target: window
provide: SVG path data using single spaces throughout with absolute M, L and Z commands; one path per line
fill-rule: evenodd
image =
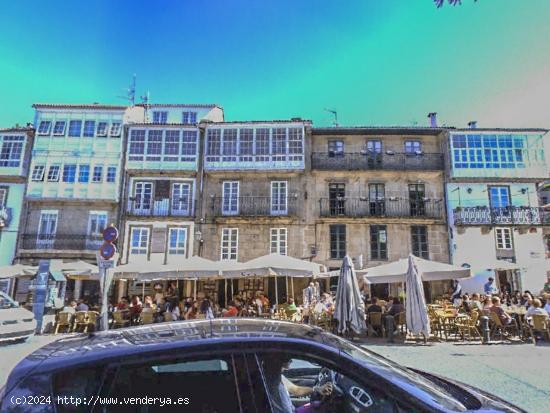
M 511 229 L 509 228 L 496 228 L 495 232 L 496 238 L 497 249 L 502 249 L 511 250 L 512 248 L 512 242 Z
M 42 248 L 52 248 L 54 243 L 57 226 L 58 215 L 57 211 L 53 210 L 54 211 L 41 211 L 40 219 L 39 223 L 37 239 L 37 247 Z
M 271 228 L 270 251 L 270 253 L 276 253 L 282 255 L 287 255 L 287 228 Z
M 163 130 L 148 130 L 147 148 L 147 152 L 146 161 L 160 161 L 162 152 L 162 140 Z
M 153 185 L 151 182 L 136 182 L 134 192 L 134 212 L 147 212 L 151 209 L 152 205 L 152 201 Z
M 97 183 L 102 182 L 103 172 L 103 167 L 98 165 L 99 166 L 94 166 L 93 172 L 92 181 L 93 182 Z
M 169 246 L 168 253 L 172 255 L 185 255 L 186 251 L 187 229 L 185 228 L 169 228 Z
M 370 242 L 371 260 L 387 260 L 387 227 L 384 225 L 370 225 Z
M 8 189 L 6 188 L 0 188 L 0 209 L 6 206 L 7 199 L 7 195 Z M 2 219 L 1 217 L 0 219 Z
M 181 146 L 182 161 L 195 161 L 197 153 L 197 132 L 195 131 L 184 130 L 182 133 L 182 148 Z
M 95 129 L 95 121 L 91 120 L 88 120 L 84 122 L 84 127 L 83 136 L 86 137 L 94 137 Z
M 110 132 L 110 136 L 112 137 L 116 137 L 120 136 L 121 132 L 121 122 L 113 122 L 111 123 Z
M 207 153 L 212 159 L 219 160 L 218 156 L 221 154 L 221 129 L 209 129 L 207 135 Z
M 238 256 L 238 228 L 222 228 L 221 251 L 221 260 L 237 260 Z
M 71 120 L 69 123 L 68 137 L 80 137 L 82 133 L 82 121 L 80 120 Z
M 420 141 L 414 140 L 408 140 L 410 141 L 405 141 L 405 153 L 408 154 L 421 154 L 422 150 L 422 146 Z
M 225 161 L 236 161 L 237 149 L 237 129 L 224 129 L 223 131 L 222 160 Z
M 342 156 L 344 155 L 344 141 L 342 140 L 329 140 L 328 143 L 328 153 L 329 157 Z
M 290 158 L 293 160 L 302 159 L 303 151 L 302 132 L 302 128 L 288 128 L 288 153 L 291 155 L 301 155 Z
M 176 161 L 179 159 L 180 149 L 180 130 L 166 130 L 165 134 L 164 151 L 164 155 L 163 160 L 168 161 Z
M 271 215 L 285 215 L 288 213 L 287 194 L 287 181 L 271 181 Z
M 346 254 L 346 225 L 342 225 L 330 225 L 330 259 L 343 259 Z
M 98 122 L 97 129 L 97 136 L 100 137 L 106 137 L 107 135 L 108 126 L 108 122 Z
M 272 155 L 282 155 L 286 154 L 286 128 L 272 128 Z
M 153 123 L 158 124 L 166 124 L 167 122 L 168 112 L 166 111 L 153 111 Z
M 223 192 L 222 195 L 222 215 L 238 215 L 239 209 L 239 204 L 238 200 L 239 194 L 239 181 L 224 181 L 222 187 Z
M 368 185 L 369 193 L 369 214 L 373 216 L 383 216 L 385 213 L 385 185 L 381 183 L 374 183 Z
M 252 156 L 254 152 L 253 147 L 254 142 L 253 139 L 253 129 L 249 128 L 244 128 L 239 130 L 239 136 L 240 156 L 241 154 L 240 160 L 247 161 L 252 161 Z
M 341 183 L 330 183 L 329 186 L 329 211 L 331 216 L 341 215 L 345 215 L 345 184 Z
M 0 150 L 0 166 L 7 167 L 19 167 L 21 163 L 22 152 L 25 138 L 24 136 L 4 136 L 3 139 L 2 146 Z
M 428 239 L 427 228 L 426 226 L 411 226 L 411 236 L 412 254 L 420 258 L 429 259 Z
M 130 134 L 129 153 L 129 160 L 143 160 L 143 156 L 145 152 L 145 130 L 132 130 Z
M 174 183 L 172 187 L 172 201 L 171 205 L 172 209 L 172 214 L 177 215 L 190 215 L 191 191 L 191 185 L 188 183 Z
M 509 187 L 505 186 L 491 186 L 487 189 L 489 189 L 489 196 L 490 204 L 491 208 L 506 208 L 510 206 L 510 192 Z
M 108 216 L 107 212 L 91 211 L 89 214 L 88 235 L 94 237 L 102 237 L 103 231 L 107 226 Z
M 197 121 L 197 112 L 188 112 L 188 111 L 182 113 L 182 123 L 187 124 L 195 124 Z
M 79 165 L 79 171 L 78 182 L 81 183 L 88 183 L 89 181 L 90 170 L 90 166 L 88 165 Z
M 410 216 L 425 216 L 426 212 L 425 197 L 425 184 L 409 184 L 409 198 Z
M 106 182 L 110 183 L 114 183 L 116 180 L 116 174 L 117 168 L 114 166 L 110 166 L 107 168 L 106 181 Z
M 382 142 L 379 140 L 368 140 L 366 144 L 367 152 L 370 154 L 380 154 L 382 151 Z
M 257 128 L 256 131 L 256 150 L 257 160 L 266 160 L 268 159 L 267 155 L 269 155 L 270 141 L 270 129 L 266 128 Z M 261 156 L 265 154 L 267 156 Z
M 76 173 L 76 165 L 64 165 L 63 172 L 63 182 L 71 183 L 75 183 Z
M 45 167 L 45 165 L 35 165 L 32 172 L 31 179 L 33 181 L 43 181 L 44 177 Z
M 53 135 L 59 136 L 63 136 L 65 133 L 66 122 L 64 121 L 56 121 L 54 127 L 53 131 Z
M 130 253 L 134 255 L 145 255 L 148 253 L 149 235 L 149 228 L 143 227 L 133 227 L 131 231 L 131 242 Z
M 49 183 L 50 182 L 58 182 L 59 179 L 60 167 L 59 165 L 52 165 L 49 167 L 47 179 Z
M 38 132 L 37 130 L 38 135 L 47 135 L 50 133 L 51 125 L 52 122 L 50 121 L 41 121 L 39 125 Z

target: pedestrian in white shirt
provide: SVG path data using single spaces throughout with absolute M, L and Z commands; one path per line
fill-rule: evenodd
M 546 311 L 550 316 L 550 296 L 548 296 L 546 303 L 544 307 L 544 311 L 545 309 Z

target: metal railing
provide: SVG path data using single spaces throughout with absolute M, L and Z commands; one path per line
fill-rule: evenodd
M 453 210 L 454 223 L 457 225 L 533 225 L 546 224 L 550 223 L 550 212 L 546 211 L 541 207 L 516 206 L 493 208 L 485 206 L 477 207 L 458 207 Z
M 33 234 L 22 234 L 21 250 L 73 250 L 77 251 L 90 250 L 98 250 L 104 241 L 101 235 L 69 234 Z
M 292 216 L 297 214 L 297 197 L 288 197 L 276 198 L 257 196 L 246 196 L 244 197 L 230 197 L 226 198 L 220 197 L 211 197 L 210 202 L 209 214 L 216 216 Z
M 323 170 L 442 170 L 444 167 L 443 153 L 423 153 L 419 154 L 413 153 L 374 153 L 370 152 L 352 153 L 328 153 L 314 152 L 312 155 L 312 169 Z
M 343 198 L 323 198 L 319 199 L 320 213 L 320 217 L 355 217 L 420 218 L 441 219 L 444 215 L 444 203 L 440 200 L 416 200 L 396 199 L 388 198 L 384 199 L 370 200 L 366 197 L 352 198 Z
M 128 206 L 127 211 L 128 215 L 139 216 L 185 216 L 189 217 L 194 216 L 195 207 L 194 206 L 195 202 L 185 198 L 172 199 L 168 198 L 158 198 L 142 199 L 130 198 L 128 201 Z

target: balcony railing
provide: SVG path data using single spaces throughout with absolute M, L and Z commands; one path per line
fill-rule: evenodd
M 214 216 L 243 216 L 247 217 L 258 216 L 291 216 L 296 215 L 297 209 L 297 197 L 286 197 L 276 198 L 256 196 L 247 196 L 243 197 L 230 197 L 226 198 L 220 197 L 212 197 L 210 201 L 210 213 Z
M 24 250 L 72 250 L 76 251 L 93 250 L 98 250 L 104 241 L 101 235 L 66 234 L 23 234 L 21 249 Z
M 129 198 L 127 211 L 128 215 L 139 216 L 164 216 L 189 217 L 194 216 L 194 202 L 189 200 L 189 198 L 175 198 L 171 199 L 167 198 L 157 198 L 143 199 Z
M 12 213 L 12 208 L 8 208 L 4 206 L 0 208 L 0 228 L 8 227 L 11 221 Z
M 460 207 L 453 210 L 454 221 L 456 225 L 533 225 L 546 224 L 550 223 L 550 212 L 546 211 L 542 208 L 536 207 L 520 207 L 514 206 L 498 208 L 493 208 L 483 206 L 479 207 Z
M 312 154 L 312 169 L 323 170 L 442 170 L 444 167 L 443 154 L 439 153 L 424 153 L 418 154 L 414 153 L 410 154 L 406 153 L 372 153 L 368 152 L 362 153 L 348 153 L 336 154 L 316 152 Z
M 345 217 L 366 218 L 370 217 L 391 218 L 418 218 L 441 219 L 444 214 L 444 207 L 441 200 L 412 200 L 387 198 L 387 199 L 370 200 L 366 197 L 352 198 L 343 198 L 323 198 L 319 199 L 320 211 L 320 217 Z

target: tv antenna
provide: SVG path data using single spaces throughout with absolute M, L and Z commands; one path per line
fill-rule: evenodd
M 136 82 L 136 74 L 134 74 L 132 79 L 132 83 L 130 85 L 126 90 L 125 88 L 126 94 L 126 96 L 117 96 L 120 98 L 127 100 L 131 106 L 134 106 L 135 102 Z
M 147 122 L 148 117 L 148 113 L 150 106 L 150 93 L 148 90 L 145 95 L 139 97 L 141 99 L 145 112 L 144 114 Z
M 332 114 L 334 117 L 332 124 L 332 126 L 337 127 L 339 126 L 337 114 L 337 111 L 334 109 L 325 108 L 324 110 Z

